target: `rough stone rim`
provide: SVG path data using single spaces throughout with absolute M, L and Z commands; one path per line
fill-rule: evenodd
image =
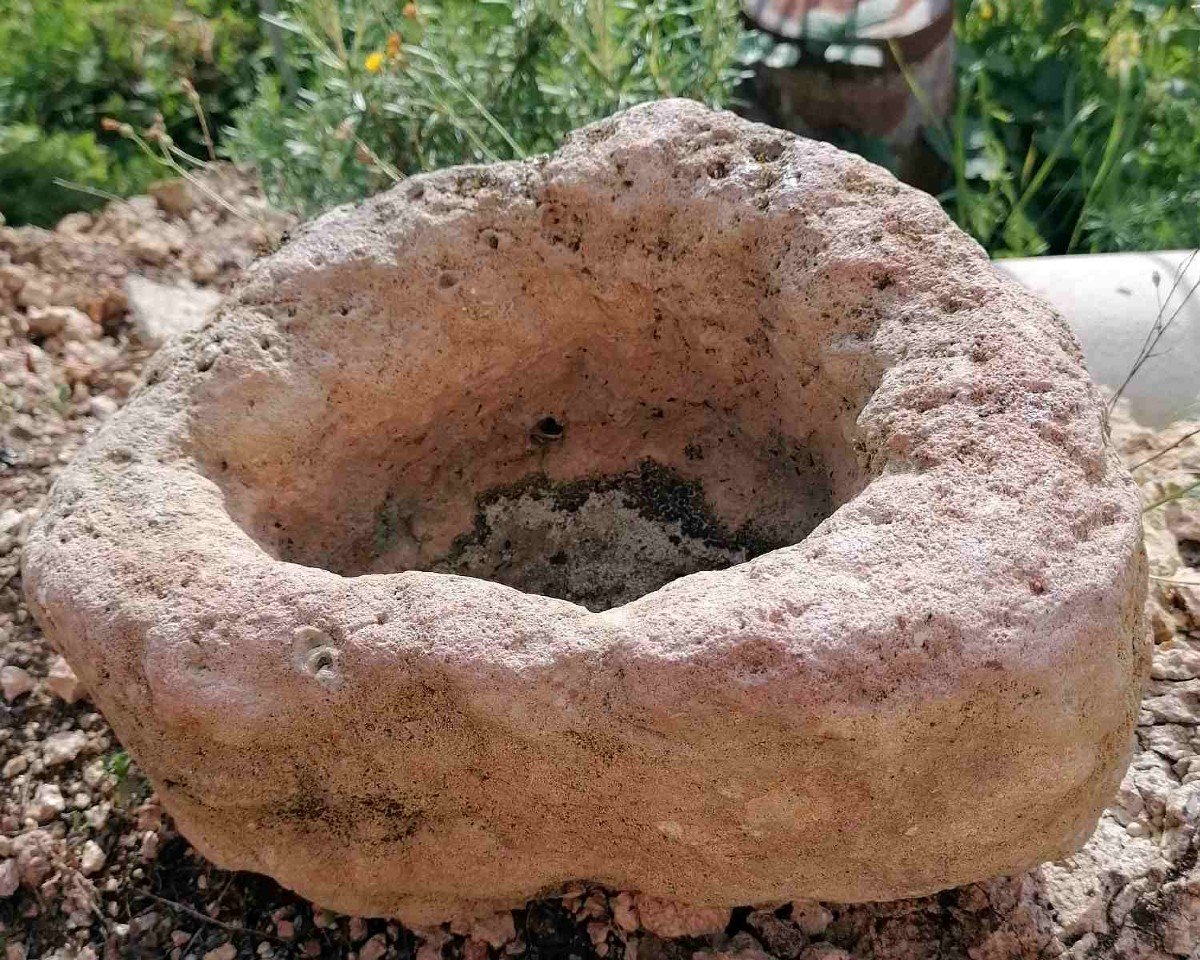
M 1132 623 L 1141 613 L 1128 571 L 1140 567 L 1140 512 L 1135 488 L 1115 476 L 1096 400 L 1066 327 L 1044 304 L 996 275 L 979 249 L 954 237 L 942 245 L 945 297 L 1022 308 L 1026 316 L 1011 318 L 1015 334 L 1032 338 L 1047 360 L 1027 371 L 1007 369 L 988 381 L 1049 437 L 1048 484 L 1101 491 L 1082 517 L 1070 516 L 1069 495 L 1043 513 L 997 516 L 986 473 L 951 462 L 963 421 L 945 422 L 941 408 L 910 409 L 903 400 L 914 382 L 938 373 L 948 406 L 964 403 L 954 392 L 970 350 L 893 357 L 860 421 L 864 449 L 877 479 L 800 543 L 718 573 L 696 573 L 617 609 L 594 614 L 572 604 L 476 580 L 469 605 L 462 605 L 461 584 L 442 574 L 409 573 L 348 579 L 269 558 L 225 513 L 220 490 L 178 454 L 187 419 L 185 398 L 170 393 L 182 372 L 211 356 L 215 333 L 229 334 L 231 309 L 158 360 L 146 387 L 63 476 L 25 554 L 26 583 L 34 606 L 52 637 L 85 636 L 97 626 L 143 656 L 147 696 L 170 713 L 160 719 L 200 731 L 228 747 L 249 745 L 272 733 L 279 721 L 279 705 L 262 705 L 255 692 L 264 679 L 286 681 L 294 670 L 309 678 L 307 699 L 283 708 L 284 715 L 328 708 L 353 692 L 357 674 L 408 657 L 432 662 L 476 689 L 478 710 L 502 716 L 527 709 L 564 731 L 615 686 L 608 663 L 637 663 L 639 672 L 621 681 L 683 714 L 698 688 L 721 672 L 728 707 L 766 717 L 788 710 L 852 717 L 965 684 L 985 689 L 996 654 L 995 637 L 929 635 L 919 647 L 885 656 L 879 644 L 894 628 L 895 609 L 913 605 L 887 574 L 918 561 L 928 564 L 926 576 L 909 578 L 939 611 L 977 589 L 977 569 L 954 554 L 966 542 L 1001 551 L 1017 534 L 1021 543 L 1060 538 L 1064 522 L 1088 525 L 1092 548 L 1062 556 L 1053 570 L 1032 572 L 1024 605 L 981 613 L 1009 619 L 1008 658 L 1034 674 L 1078 656 L 1099 624 Z M 186 609 L 195 577 L 218 583 L 221 613 L 252 611 L 263 593 L 294 596 L 294 620 L 236 628 L 220 642 L 237 645 L 242 670 L 216 687 L 193 669 L 187 650 L 196 626 L 213 612 Z M 109 570 L 77 563 L 64 535 L 108 538 L 132 527 L 151 531 L 134 559 L 115 546 Z M 353 643 L 338 636 L 338 621 L 357 625 L 364 610 L 384 609 L 399 590 L 430 614 L 419 635 L 394 621 L 364 625 Z M 928 528 L 915 513 L 944 494 L 948 483 L 978 494 L 961 500 L 980 506 L 953 530 Z M 907 524 L 920 550 L 875 566 L 866 534 L 879 524 Z M 502 644 L 480 642 L 480 623 L 497 614 L 532 625 L 518 659 Z M 169 599 L 184 608 L 174 621 L 153 615 L 154 599 L 138 586 L 149 568 L 181 585 Z M 241 293 L 241 305 L 249 310 L 285 262 L 278 256 L 260 267 Z M 552 702 L 521 704 L 509 689 L 537 676 L 561 692 Z M 743 639 L 738 624 L 770 620 L 787 609 L 790 628 Z M 851 612 L 828 597 L 884 594 L 897 602 Z M 101 668 L 82 646 L 66 650 L 94 690 Z M 792 140 L 812 163 L 842 164 L 832 149 Z M 849 168 L 866 185 L 895 190 L 885 177 L 858 163 Z M 105 460 L 120 472 L 121 484 L 98 484 L 91 473 Z M 334 211 L 305 233 L 334 229 L 347 212 Z M 632 122 L 661 119 L 660 106 L 631 110 Z M 899 345 L 885 328 L 876 339 L 880 354 Z M 695 122 L 695 106 L 676 106 L 680 123 Z M 1140 657 L 1136 642 L 1112 655 L 1127 660 Z M 45 574 L 57 567 L 72 575 L 49 582 Z M 316 583 L 323 591 L 319 603 L 305 598 Z M 104 709 L 116 706 L 116 693 L 100 697 Z M 994 399 L 965 402 L 968 414 Z M 418 179 L 428 187 L 453 172 Z M 73 579 L 75 596 L 63 594 L 63 579 Z M 153 488 L 162 498 L 148 504 L 144 491 Z M 979 308 L 966 301 L 956 305 L 965 314 Z M 921 237 L 936 247 L 945 237 Z M 248 865 L 272 872 L 268 861 Z M 956 672 L 937 674 L 950 661 Z

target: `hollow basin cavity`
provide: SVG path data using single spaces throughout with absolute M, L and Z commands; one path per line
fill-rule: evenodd
M 482 578 L 601 610 L 626 603 L 691 572 L 730 566 L 801 540 L 867 481 L 853 450 L 854 421 L 875 381 L 867 352 L 856 348 L 855 330 L 871 322 L 870 308 L 822 310 L 820 254 L 806 248 L 802 229 L 781 237 L 779 223 L 753 209 L 718 217 L 703 195 L 666 204 L 642 196 L 636 205 L 579 190 L 549 191 L 498 218 L 478 206 L 397 254 L 370 246 L 272 294 L 269 308 L 288 334 L 287 343 L 258 343 L 257 350 L 276 352 L 287 377 L 266 375 L 259 356 L 246 377 L 222 377 L 223 393 L 197 405 L 209 412 L 192 426 L 202 469 L 223 488 L 231 515 L 274 557 L 350 576 L 422 569 Z M 811 259 L 812 288 L 782 289 L 775 278 L 784 257 Z
M 331 210 L 250 269 L 206 325 L 156 354 L 138 391 L 60 475 L 21 552 L 29 608 L 154 785 L 183 836 L 222 869 L 263 872 L 327 909 L 424 927 L 482 919 L 579 881 L 634 892 L 664 917 L 742 904 L 897 900 L 1026 870 L 1077 851 L 1122 781 L 1149 661 L 1139 492 L 1106 443 L 1103 409 L 1067 327 L 1046 304 L 1001 275 L 937 204 L 859 158 L 685 101 L 657 101 L 574 133 L 554 156 L 420 175 L 356 206 Z

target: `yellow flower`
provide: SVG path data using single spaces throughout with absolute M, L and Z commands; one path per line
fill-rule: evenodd
M 984 1 L 980 8 L 980 17 L 985 21 L 991 21 L 995 16 L 996 10 L 994 4 L 989 0 L 984 0 Z
M 394 32 L 388 35 L 386 50 L 389 59 L 394 59 L 401 54 L 402 39 L 398 33 Z
M 382 68 L 384 61 L 384 57 L 382 53 L 378 51 L 374 51 L 367 56 L 364 63 L 365 68 L 370 74 L 378 73 Z

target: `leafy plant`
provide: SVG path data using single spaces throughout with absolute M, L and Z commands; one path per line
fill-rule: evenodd
M 255 0 L 0 0 L 0 208 L 11 222 L 53 223 L 65 211 L 93 205 L 106 194 L 133 192 L 164 172 L 142 142 L 118 130 L 152 131 L 176 158 L 223 153 L 258 165 L 274 202 L 308 214 L 366 195 L 409 173 L 459 163 L 520 157 L 551 150 L 570 129 L 640 101 L 676 94 L 728 106 L 755 44 L 740 24 L 737 0 L 314 0 L 279 0 L 283 12 L 260 20 Z M 952 174 L 942 201 L 955 219 L 996 256 L 1198 246 L 1200 237 L 1200 15 L 1188 0 L 955 0 L 960 72 L 957 105 L 948 121 L 930 124 L 929 137 Z
M 145 779 L 129 754 L 124 749 L 118 749 L 106 756 L 103 761 L 104 771 L 114 778 L 113 802 L 119 808 L 126 808 L 142 802 L 149 796 L 151 789 L 149 782 Z
M 104 191 L 111 190 L 118 178 L 114 173 L 111 154 L 102 147 L 91 133 L 45 132 L 36 126 L 20 124 L 0 128 L 0 209 L 10 222 L 50 226 L 67 213 L 100 205 L 104 202 Z M 74 184 L 74 189 L 60 185 L 64 183 Z
M 60 174 L 115 194 L 138 189 L 161 172 L 132 145 L 102 128 L 101 119 L 111 115 L 142 129 L 152 126 L 161 115 L 161 126 L 186 149 L 202 154 L 208 151 L 202 115 L 219 125 L 252 96 L 266 54 L 254 0 L 0 0 L 0 128 L 8 145 L 19 143 L 23 155 L 15 158 L 0 150 L 0 165 L 5 171 L 0 207 L 11 222 L 52 223 L 68 202 L 76 209 L 93 203 L 84 193 L 69 194 L 51 189 L 51 178 Z M 53 160 L 51 168 L 36 178 L 28 166 L 29 156 Z M 56 194 L 45 210 L 28 210 L 32 198 L 50 192 Z M 29 143 L 28 130 L 39 131 L 47 142 L 35 150 Z M 72 142 L 81 151 L 78 160 L 69 155 Z
M 125 780 L 129 775 L 132 765 L 132 758 L 125 750 L 116 750 L 104 758 L 104 769 L 120 782 Z
M 1188 0 L 958 0 L 956 28 L 959 44 L 960 73 L 957 106 L 949 122 L 932 124 L 929 138 L 953 173 L 953 185 L 942 199 L 955 219 L 996 256 L 1197 246 L 1200 242 L 1200 85 L 1200 17 Z
M 569 130 L 638 102 L 677 94 L 716 104 L 727 103 L 740 76 L 736 55 L 741 36 L 735 0 L 431 0 L 418 6 L 374 0 L 293 0 L 271 24 L 288 35 L 287 54 L 303 85 L 293 100 L 275 75 L 264 77 L 255 102 L 240 111 L 227 143 L 232 157 L 259 163 L 269 195 L 279 204 L 309 213 L 365 195 L 406 174 L 447 165 L 520 157 L 551 150 Z

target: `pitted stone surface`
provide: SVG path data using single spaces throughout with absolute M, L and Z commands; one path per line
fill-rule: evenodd
M 254 270 L 206 326 L 161 353 L 140 392 L 61 477 L 23 555 L 30 602 L 192 841 L 220 865 L 265 872 L 332 909 L 425 922 L 508 907 L 579 878 L 703 908 L 812 899 L 855 901 L 917 895 L 1061 857 L 1081 845 L 1124 773 L 1148 651 L 1140 614 L 1146 578 L 1137 491 L 1106 445 L 1102 412 L 1065 324 L 1043 303 L 1000 276 L 932 201 L 858 158 L 682 101 L 662 101 L 581 130 L 552 158 L 424 175 L 362 205 L 330 212 Z

